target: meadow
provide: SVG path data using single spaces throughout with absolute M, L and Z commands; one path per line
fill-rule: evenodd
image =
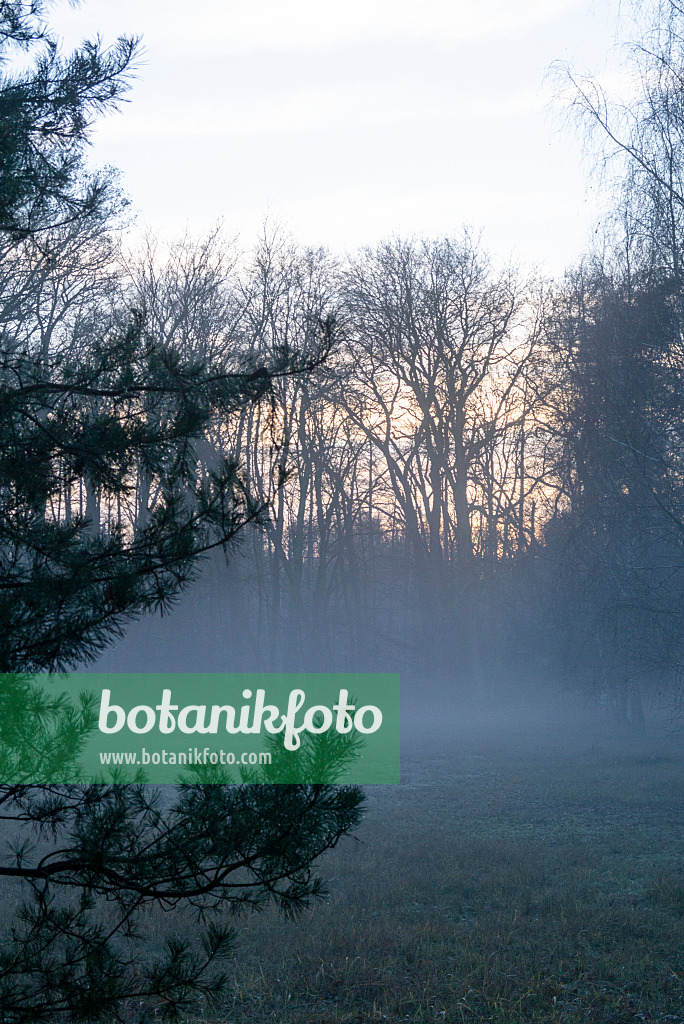
M 429 728 L 403 743 L 401 785 L 367 787 L 367 814 L 356 838 L 345 840 L 318 864 L 329 885 L 329 898 L 292 922 L 271 911 L 241 919 L 238 951 L 229 968 L 231 986 L 219 1008 L 198 1010 L 197 1020 L 219 1024 L 355 1024 L 415 1022 L 530 1024 L 630 1024 L 638 1022 L 684 1023 L 684 762 L 681 734 L 666 730 L 639 742 L 629 735 L 613 735 L 605 725 L 576 731 L 568 726 L 526 724 L 524 716 L 513 723 L 481 721 L 468 729 L 445 730 L 439 741 Z

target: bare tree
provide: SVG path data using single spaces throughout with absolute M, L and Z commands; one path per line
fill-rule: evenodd
M 399 517 L 422 585 L 421 602 L 431 623 L 448 632 L 444 611 L 453 605 L 451 563 L 458 567 L 457 583 L 463 644 L 469 645 L 472 672 L 477 666 L 476 622 L 466 609 L 473 608 L 473 591 L 477 578 L 474 521 L 479 516 L 489 520 L 488 545 L 498 551 L 499 542 L 493 539 L 513 506 L 520 507 L 521 477 L 509 468 L 504 474 L 507 497 L 494 511 L 493 463 L 502 456 L 502 438 L 521 426 L 530 412 L 523 376 L 536 347 L 538 324 L 530 329 L 530 297 L 512 269 L 497 273 L 467 230 L 459 240 L 417 241 L 393 240 L 365 253 L 350 266 L 344 281 L 344 306 L 349 326 L 348 348 L 353 384 L 345 394 L 346 412 L 377 453 L 390 496 L 385 519 Z M 376 489 L 373 500 L 377 509 L 380 498 Z

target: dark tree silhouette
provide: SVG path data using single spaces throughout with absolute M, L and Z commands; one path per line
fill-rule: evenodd
M 57 331 L 46 345 L 28 325 L 32 279 L 19 273 L 4 289 L 0 333 L 0 639 L 0 702 L 32 698 L 30 674 L 40 669 L 66 669 L 98 653 L 134 615 L 167 605 L 191 579 L 201 553 L 231 543 L 239 530 L 260 517 L 264 502 L 250 493 L 234 453 L 208 466 L 196 454 L 209 423 L 259 401 L 271 404 L 276 374 L 306 371 L 331 342 L 332 322 L 316 324 L 316 341 L 306 353 L 283 352 L 267 366 L 242 358 L 205 360 L 152 336 L 144 310 L 132 311 L 126 321 L 96 317 L 76 347 Z M 233 932 L 219 915 L 272 902 L 292 913 L 323 892 L 311 863 L 358 824 L 362 795 L 356 787 L 206 785 L 199 779 L 177 790 L 153 791 L 142 786 L 40 786 L 0 784 L 0 814 L 6 834 L 0 869 L 5 885 L 19 884 L 25 897 L 0 953 L 0 1021 L 142 1019 L 158 1006 L 172 1016 L 198 997 L 217 995 L 224 980 L 218 965 L 232 947 Z M 92 42 L 63 59 L 44 22 L 44 4 L 8 0 L 0 8 L 0 208 L 0 240 L 9 259 L 28 243 L 43 253 L 49 275 L 55 234 L 79 225 L 106 225 L 121 206 L 110 174 L 87 176 L 82 160 L 91 120 L 122 97 L 136 54 L 136 41 L 122 38 L 109 52 Z M 146 960 L 141 954 L 146 908 L 185 909 L 185 938 L 172 936 Z M 92 721 L 87 707 L 75 714 L 56 699 L 42 708 L 57 747 Z M 129 498 L 140 469 L 155 482 L 155 501 L 143 517 L 130 512 Z M 13 45 L 33 53 L 31 68 L 14 76 L 5 70 Z M 11 741 L 12 715 L 4 715 L 0 740 Z

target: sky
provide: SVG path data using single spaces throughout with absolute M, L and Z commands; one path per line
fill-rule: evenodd
M 590 187 L 579 134 L 567 126 L 547 70 L 554 60 L 567 60 L 579 71 L 600 69 L 614 41 L 614 14 L 607 0 L 246 0 L 87 0 L 80 8 L 59 4 L 49 19 L 68 47 L 98 34 L 109 44 L 120 34 L 142 34 L 144 51 L 137 78 L 121 111 L 100 120 L 93 134 L 92 162 L 117 166 L 139 223 L 170 239 L 188 230 L 197 236 L 222 219 L 226 233 L 247 247 L 255 240 L 267 216 L 304 244 L 325 245 L 340 253 L 391 236 L 458 234 L 464 224 L 483 232 L 483 245 L 497 255 L 558 274 L 584 250 L 596 217 L 596 189 Z

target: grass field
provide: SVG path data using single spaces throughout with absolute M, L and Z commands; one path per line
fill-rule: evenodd
M 321 873 L 329 880 L 330 899 L 292 923 L 270 912 L 242 919 L 238 954 L 230 969 L 232 988 L 219 1011 L 204 1011 L 203 1021 L 294 1024 L 329 1024 L 347 1022 L 554 1022 L 572 1024 L 684 1021 L 684 737 L 638 744 L 628 737 L 608 742 L 602 732 L 570 736 L 560 727 L 528 729 L 520 721 L 512 730 L 486 725 L 439 740 L 415 737 L 402 752 L 403 780 L 399 787 L 369 787 L 367 816 L 356 840 L 347 840 L 320 862 Z

